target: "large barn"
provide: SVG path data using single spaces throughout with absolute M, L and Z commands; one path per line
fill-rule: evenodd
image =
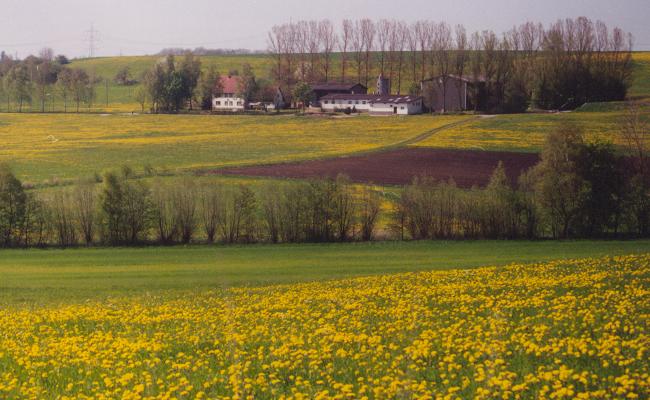
M 313 90 L 315 103 L 317 104 L 323 96 L 334 94 L 366 94 L 368 90 L 367 87 L 359 83 L 333 83 L 319 83 L 311 85 Z
M 480 93 L 482 93 L 485 83 L 484 79 L 465 76 L 459 76 L 449 74 L 434 77 L 421 81 L 421 91 L 424 97 L 425 105 L 429 110 L 436 112 L 453 112 L 469 110 L 480 109 L 481 98 Z

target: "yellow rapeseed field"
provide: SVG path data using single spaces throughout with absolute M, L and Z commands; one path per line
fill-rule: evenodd
M 99 302 L 54 305 L 44 308 L 14 305 L 0 309 L 0 398 L 190 399 L 215 398 L 244 399 L 275 398 L 314 399 L 477 398 L 597 399 L 612 398 L 641 399 L 650 396 L 650 254 L 613 258 L 580 260 L 451 271 L 425 272 L 255 288 L 229 288 L 197 293 L 142 295 Z

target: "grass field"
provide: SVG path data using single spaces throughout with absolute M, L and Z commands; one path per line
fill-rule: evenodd
M 562 243 L 555 255 L 577 255 L 588 248 L 592 256 L 606 250 L 610 257 L 469 270 L 434 271 L 254 288 L 225 288 L 219 272 L 212 271 L 212 285 L 202 285 L 183 292 L 160 293 L 153 278 L 136 295 L 36 307 L 10 305 L 0 308 L 0 396 L 7 398 L 71 399 L 211 398 L 378 399 L 392 398 L 561 399 L 616 398 L 641 399 L 650 395 L 647 316 L 650 311 L 650 255 L 612 257 L 617 251 L 602 243 Z M 104 287 L 119 286 L 110 274 L 125 275 L 126 253 L 113 253 L 87 271 L 64 265 L 88 263 L 82 252 L 67 252 L 67 263 L 52 255 L 50 266 L 41 259 L 37 270 L 21 257 L 11 270 L 22 271 L 21 285 L 28 284 L 47 297 L 64 276 L 75 285 L 66 292 L 92 289 L 85 277 L 91 276 Z M 388 254 L 373 250 L 373 259 L 351 260 L 342 253 L 355 247 L 330 248 L 325 255 L 333 278 L 357 273 L 356 267 L 385 265 L 387 259 L 402 263 L 411 245 L 422 258 L 422 247 L 429 246 L 429 258 L 439 257 L 439 245 L 419 244 L 400 245 L 400 253 Z M 529 244 L 507 245 L 483 244 L 483 252 L 501 252 L 500 262 L 550 257 L 555 249 L 537 245 L 545 253 L 527 254 Z M 460 265 L 474 266 L 481 250 L 467 243 L 454 245 Z M 171 254 L 163 250 L 158 261 L 160 277 L 174 275 L 164 266 Z M 239 264 L 255 257 L 233 248 Z M 196 271 L 190 251 L 176 253 L 190 259 L 185 271 Z M 256 260 L 254 269 L 259 270 L 276 258 Z M 291 269 L 268 269 L 265 274 L 280 276 Z M 280 256 L 283 264 L 295 259 L 289 250 Z M 133 279 L 144 279 L 148 273 L 141 270 Z M 640 249 L 648 244 L 636 243 L 627 250 Z M 323 254 L 310 254 L 320 260 Z M 57 278 L 46 275 L 56 271 Z
M 646 99 L 650 98 L 650 52 L 639 52 L 633 54 L 634 68 L 634 82 L 629 91 L 629 96 L 636 98 L 641 98 Z
M 322 158 L 390 148 L 401 143 L 427 147 L 538 152 L 543 145 L 546 135 L 561 121 L 571 121 L 583 127 L 589 139 L 601 139 L 621 143 L 618 124 L 625 112 L 622 107 L 607 105 L 608 111 L 602 111 L 603 106 L 591 106 L 574 113 L 502 115 L 478 119 L 466 116 L 433 116 L 427 115 L 395 118 L 371 117 L 324 118 L 291 116 L 229 116 L 98 114 L 0 114 L 0 162 L 8 162 L 24 181 L 34 184 L 70 180 L 127 164 L 139 172 L 149 166 L 166 175 L 227 166 L 239 166 Z M 462 121 L 466 123 L 444 128 L 448 125 Z
M 582 109 L 574 112 L 560 113 L 499 115 L 491 117 L 478 119 L 468 124 L 444 130 L 415 145 L 420 146 L 442 148 L 454 148 L 499 151 L 515 151 L 536 152 L 540 151 L 544 144 L 546 135 L 562 122 L 572 123 L 583 128 L 587 140 L 601 140 L 610 141 L 616 144 L 623 144 L 620 125 L 625 115 L 625 106 L 620 103 L 611 104 L 600 103 L 592 105 L 587 105 Z M 646 120 L 650 121 L 650 107 L 643 107 Z
M 55 179 L 71 179 L 127 164 L 139 171 L 148 164 L 160 171 L 175 172 L 227 166 L 289 161 L 355 153 L 391 146 L 418 136 L 425 132 L 465 118 L 460 116 L 393 118 L 358 117 L 342 118 L 323 118 L 288 116 L 220 116 L 170 115 L 0 114 L 0 162 L 9 162 L 21 179 L 34 183 Z
M 477 267 L 484 265 L 502 265 L 515 262 L 526 263 L 560 259 L 650 252 L 650 240 L 636 241 L 569 241 L 527 242 L 523 241 L 433 242 L 388 242 L 353 244 L 305 245 L 265 245 L 234 247 L 197 247 L 54 250 L 22 250 L 2 251 L 0 261 L 0 303 L 44 304 L 68 300 L 80 301 L 132 294 L 197 291 L 226 287 L 288 283 L 414 271 Z

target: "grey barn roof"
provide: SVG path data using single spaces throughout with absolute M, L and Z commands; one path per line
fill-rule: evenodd
M 407 104 L 421 100 L 421 97 L 417 96 L 403 95 L 390 95 L 386 96 L 367 94 L 329 94 L 321 98 L 321 101 L 328 100 L 341 100 L 345 101 L 350 100 L 352 101 L 357 100 L 365 100 L 371 103 L 403 104 Z
M 359 83 L 317 83 L 312 85 L 312 90 L 350 90 L 358 86 L 365 87 L 365 86 Z
M 462 81 L 469 83 L 477 83 L 486 82 L 486 81 L 485 77 L 481 76 L 477 76 L 477 77 L 466 75 L 460 76 L 453 74 L 448 74 L 446 75 L 448 79 L 454 79 Z M 438 76 L 431 77 L 423 80 L 422 82 L 429 82 L 443 77 L 443 75 L 436 75 Z

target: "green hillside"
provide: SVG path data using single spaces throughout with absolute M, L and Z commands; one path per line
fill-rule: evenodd
M 325 280 L 382 274 L 428 270 L 443 270 L 515 263 L 528 263 L 571 258 L 611 256 L 650 251 L 650 242 L 646 240 L 630 241 L 554 241 L 538 242 L 516 241 L 464 241 L 452 242 L 438 241 L 303 245 L 266 245 L 219 247 L 207 246 L 127 249 L 27 250 L 4 250 L 0 263 L 0 305 L 30 303 L 46 304 L 131 295 L 144 292 L 154 295 L 202 291 L 213 288 L 251 286 Z

